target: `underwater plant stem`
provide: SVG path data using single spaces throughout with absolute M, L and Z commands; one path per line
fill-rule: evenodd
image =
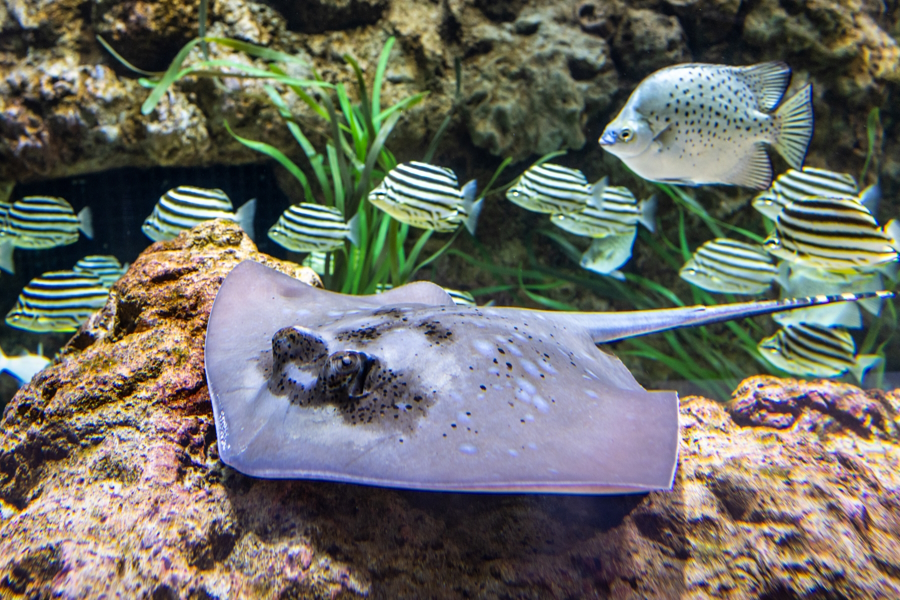
M 386 242 L 388 246 L 391 281 L 393 285 L 399 285 L 401 280 L 400 273 L 399 238 L 399 222 L 391 217 L 389 220 L 389 227 Z

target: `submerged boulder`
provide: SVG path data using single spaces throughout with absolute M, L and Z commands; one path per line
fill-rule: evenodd
M 896 419 L 900 396 L 828 383 L 756 378 L 741 386 L 730 409 L 697 396 L 683 399 L 681 463 L 674 491 L 630 496 L 587 496 L 427 493 L 308 481 L 255 480 L 221 464 L 203 368 L 203 345 L 207 318 L 220 281 L 241 260 L 253 258 L 315 285 L 312 271 L 262 255 L 233 223 L 207 222 L 171 241 L 153 244 L 114 287 L 108 304 L 71 340 L 55 364 L 34 378 L 9 404 L 0 423 L 0 597 L 98 597 L 102 594 L 154 598 L 482 597 L 753 598 L 824 596 L 863 598 L 900 596 L 900 482 Z

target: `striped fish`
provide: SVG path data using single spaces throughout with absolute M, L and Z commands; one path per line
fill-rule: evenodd
M 312 269 L 316 273 L 321 276 L 326 275 L 326 265 L 327 263 L 328 274 L 333 276 L 335 265 L 333 258 L 330 262 L 325 261 L 329 253 L 325 252 L 313 251 L 308 254 L 303 260 L 301 264 Z
M 409 162 L 398 165 L 389 172 L 381 183 L 367 196 L 371 203 L 397 220 L 414 227 L 442 232 L 453 232 L 461 223 L 474 235 L 483 200 L 474 201 L 478 185 L 473 179 L 460 189 L 455 173 L 450 169 L 419 162 Z
M 775 229 L 764 244 L 767 251 L 786 261 L 836 272 L 846 272 L 863 268 L 875 267 L 897 260 L 898 255 L 892 246 L 894 240 L 879 227 L 869 211 L 854 199 L 842 198 L 817 198 L 798 199 L 787 204 L 777 218 Z
M 776 367 L 789 373 L 800 376 L 830 378 L 840 376 L 849 371 L 861 383 L 866 371 L 880 362 L 882 357 L 874 355 L 866 355 L 856 356 L 856 349 L 853 339 L 847 331 L 843 329 L 804 324 L 784 327 L 772 336 L 761 341 L 758 345 L 758 349 L 764 358 Z
M 76 263 L 72 270 L 79 273 L 93 274 L 99 278 L 103 286 L 108 289 L 119 279 L 123 276 L 128 266 L 127 264 L 123 267 L 117 258 L 111 255 L 90 255 L 83 258 Z
M 9 212 L 13 204 L 4 201 L 0 201 L 0 238 L 6 237 L 12 234 L 8 230 L 9 225 L 8 222 Z
M 69 332 L 77 330 L 92 314 L 106 303 L 109 292 L 95 275 L 70 271 L 57 271 L 46 273 L 30 282 L 22 291 L 15 306 L 6 316 L 6 323 L 13 327 L 36 332 Z
M 202 222 L 219 218 L 235 222 L 252 238 L 254 237 L 253 224 L 256 207 L 256 199 L 250 199 L 235 213 L 232 204 L 227 195 L 220 189 L 210 189 L 188 186 L 179 186 L 168 191 L 158 201 L 151 214 L 144 222 L 142 230 L 153 242 L 173 239 L 182 232 L 188 230 Z
M 591 185 L 581 171 L 553 164 L 544 163 L 530 167 L 522 175 L 513 187 L 507 191 L 506 196 L 510 201 L 530 211 L 551 214 L 564 214 L 580 212 L 589 206 L 599 210 L 603 208 L 604 192 L 607 186 L 607 177 Z
M 784 269 L 784 274 L 779 277 L 783 298 L 792 297 L 827 295 L 876 291 L 885 289 L 883 275 L 879 272 L 853 272 L 842 274 L 807 268 L 796 264 Z M 858 302 L 838 303 L 816 307 L 802 308 L 773 315 L 774 320 L 781 325 L 811 324 L 826 327 L 839 327 L 857 329 L 864 326 L 860 308 L 876 316 L 880 314 L 883 302 L 881 298 L 875 297 Z M 786 268 L 788 263 L 781 263 Z
M 752 202 L 753 207 L 774 222 L 783 208 L 790 202 L 810 197 L 856 197 L 859 192 L 856 180 L 852 175 L 845 173 L 839 173 L 827 170 L 804 166 L 801 170 L 790 169 L 778 177 L 767 190 L 757 196 Z
M 447 292 L 456 305 L 467 306 L 473 307 L 477 305 L 474 297 L 471 293 L 444 287 L 443 289 Z
M 301 203 L 289 207 L 268 231 L 269 238 L 288 250 L 296 252 L 330 252 L 343 247 L 345 239 L 349 239 L 354 245 L 359 245 L 356 215 L 349 223 L 345 223 L 342 213 L 337 208 L 311 203 Z
M 93 238 L 92 214 L 89 207 L 85 207 L 76 215 L 71 205 L 65 199 L 54 197 L 30 196 L 19 199 L 9 206 L 6 219 L 7 223 L 6 231 L 11 238 L 14 247 L 30 249 L 44 249 L 71 244 L 77 242 L 80 230 L 89 239 Z
M 656 196 L 652 196 L 638 204 L 633 194 L 627 188 L 618 186 L 605 188 L 602 195 L 602 209 L 587 206 L 580 212 L 564 214 L 554 214 L 551 218 L 553 224 L 575 235 L 597 238 L 627 233 L 639 223 L 643 225 L 651 232 L 655 231 Z
M 718 238 L 706 242 L 696 250 L 679 272 L 680 277 L 693 285 L 712 292 L 739 294 L 760 294 L 766 291 L 778 276 L 779 271 L 761 245 L 740 242 L 726 238 Z

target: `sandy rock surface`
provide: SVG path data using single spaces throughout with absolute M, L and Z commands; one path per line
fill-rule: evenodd
M 805 597 L 900 598 L 900 449 L 897 445 L 900 394 L 862 391 L 849 385 L 766 378 L 747 379 L 728 408 L 697 396 L 683 399 L 681 459 L 674 491 L 644 495 L 601 497 L 424 493 L 315 482 L 255 480 L 235 472 L 218 461 L 211 405 L 203 374 L 203 343 L 210 306 L 223 277 L 242 259 L 256 259 L 311 283 L 311 271 L 261 255 L 233 223 L 212 222 L 146 250 L 114 288 L 109 303 L 74 337 L 59 360 L 22 389 L 7 408 L 0 423 L 0 598 L 119 596 L 133 598 L 565 598 L 798 598 Z

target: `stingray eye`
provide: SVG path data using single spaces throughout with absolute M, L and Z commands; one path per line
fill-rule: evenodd
M 623 128 L 619 134 L 619 138 L 624 142 L 628 142 L 632 140 L 634 136 L 633 131 L 627 128 Z
M 329 357 L 328 367 L 329 375 L 335 377 L 342 377 L 355 374 L 359 372 L 363 361 L 361 353 L 350 351 L 337 353 Z

